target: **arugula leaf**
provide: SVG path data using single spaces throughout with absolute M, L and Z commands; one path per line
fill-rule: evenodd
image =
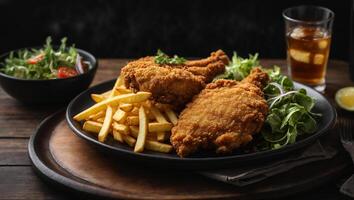
M 310 97 L 306 95 L 306 90 L 302 89 L 301 89 L 298 91 L 300 92 L 295 95 L 294 96 L 295 99 L 293 100 L 302 106 L 306 109 L 306 111 L 310 112 L 314 106 L 315 104 L 314 100 Z
M 282 118 L 283 112 L 282 113 L 279 109 L 275 108 L 272 113 L 271 113 L 267 116 L 266 123 L 270 125 L 272 132 L 282 132 L 281 129 L 282 122 Z
M 268 69 L 270 70 L 265 69 L 267 72 L 270 78 L 270 83 L 264 88 L 264 92 L 267 97 L 272 97 L 277 96 L 286 92 L 294 89 L 294 85 L 292 81 L 286 76 L 281 74 L 280 69 L 280 67 L 276 66 L 274 66 L 273 69 Z
M 316 120 L 309 114 L 308 113 L 304 114 L 298 124 L 298 129 L 301 131 L 300 134 L 303 133 L 310 134 L 316 131 L 317 124 Z
M 288 125 L 291 126 L 296 126 L 297 121 L 301 115 L 301 108 L 300 108 L 297 106 L 292 106 L 294 107 L 290 107 L 288 111 L 286 116 L 282 119 L 282 123 L 280 128 L 282 129 Z M 287 107 L 287 104 L 286 105 Z
M 180 56 L 175 55 L 171 58 L 166 54 L 159 49 L 158 50 L 154 59 L 155 63 L 160 64 L 173 64 L 175 65 L 184 64 L 186 61 L 187 60 L 182 57 L 178 57 Z
M 290 91 L 277 97 L 273 97 L 268 102 L 270 105 L 270 111 L 265 122 L 265 127 L 268 127 L 268 130 L 263 128 L 262 133 L 263 138 L 269 143 L 268 147 L 272 149 L 276 148 L 280 148 L 288 144 L 295 143 L 297 136 L 303 134 L 303 133 L 310 134 L 315 132 L 317 127 L 317 123 L 312 114 L 311 111 L 314 106 L 314 100 L 310 97 L 306 95 L 306 90 L 302 89 L 296 91 Z M 270 134 L 277 135 L 279 139 L 277 140 L 270 139 Z M 282 137 L 278 136 L 281 135 Z

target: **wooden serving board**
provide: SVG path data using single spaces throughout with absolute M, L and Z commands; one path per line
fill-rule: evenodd
M 290 172 L 278 175 L 256 184 L 245 187 L 237 187 L 206 178 L 190 171 L 180 171 L 148 167 L 141 163 L 130 163 L 117 157 L 107 155 L 99 151 L 72 133 L 65 120 L 65 113 L 61 111 L 48 118 L 40 126 L 37 131 L 31 138 L 29 145 L 29 154 L 34 167 L 41 177 L 55 185 L 78 192 L 80 196 L 84 195 L 118 199 L 118 198 L 131 199 L 234 199 L 259 199 L 272 198 L 294 194 L 308 190 L 325 183 L 343 174 L 350 166 L 350 160 L 341 152 L 330 161 L 321 161 L 297 168 Z M 331 132 L 324 139 L 328 141 L 334 141 L 335 145 L 339 148 L 337 136 Z

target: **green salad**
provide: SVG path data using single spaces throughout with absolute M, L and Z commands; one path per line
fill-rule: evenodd
M 54 49 L 52 45 L 52 41 L 51 37 L 48 37 L 43 47 L 39 49 L 27 49 L 16 51 L 10 52 L 9 56 L 0 65 L 1 66 L 0 71 L 1 72 L 14 77 L 24 79 L 41 80 L 72 77 L 85 72 L 90 68 L 90 63 L 83 60 L 74 45 L 70 46 L 66 45 L 67 38 L 63 38 L 60 45 L 58 49 Z
M 256 140 L 257 144 L 256 145 L 260 150 L 277 149 L 296 142 L 297 138 L 300 136 L 312 134 L 316 131 L 317 125 L 316 119 L 322 115 L 312 111 L 315 104 L 314 99 L 307 95 L 305 89 L 296 90 L 295 91 L 293 81 L 286 76 L 281 74 L 279 66 L 274 66 L 273 69 L 263 69 L 268 73 L 270 80 L 267 86 L 263 90 L 266 99 L 269 107 L 269 111 L 260 135 Z M 260 67 L 258 59 L 258 54 L 250 55 L 247 59 L 239 57 L 235 52 L 230 63 L 226 68 L 226 72 L 216 77 L 214 80 L 221 79 L 230 79 L 239 81 L 248 76 L 253 67 Z

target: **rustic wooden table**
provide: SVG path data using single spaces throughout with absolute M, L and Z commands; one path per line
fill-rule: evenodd
M 69 199 L 74 194 L 61 191 L 61 190 L 43 182 L 38 178 L 32 169 L 27 150 L 27 145 L 29 138 L 34 132 L 39 123 L 47 116 L 66 105 L 44 105 L 32 106 L 24 105 L 11 98 L 0 88 L 0 199 Z M 330 61 L 329 66 L 327 80 L 327 87 L 326 96 L 333 102 L 334 93 L 337 89 L 345 86 L 354 85 L 349 79 L 348 64 L 342 61 Z M 331 182 L 319 188 L 315 188 L 304 194 L 300 194 L 287 198 L 287 200 L 298 199 L 348 199 L 338 192 L 338 188 L 344 179 L 339 179 Z M 93 83 L 95 85 L 101 82 L 117 77 L 119 70 L 129 60 L 125 59 L 101 59 L 99 62 L 99 68 Z M 275 64 L 281 66 L 285 73 L 285 60 L 263 60 L 261 63 L 266 66 Z M 339 115 L 352 115 L 352 114 L 339 111 Z

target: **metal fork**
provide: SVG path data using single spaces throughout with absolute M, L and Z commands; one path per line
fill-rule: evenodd
M 353 131 L 354 125 L 354 121 L 349 120 L 344 118 L 345 119 L 340 120 L 340 130 L 339 128 L 340 134 L 340 138 L 343 146 L 350 155 L 352 159 L 353 163 L 354 163 L 354 129 Z M 349 196 L 354 197 L 354 173 L 341 187 L 340 191 L 344 194 L 348 195 Z

